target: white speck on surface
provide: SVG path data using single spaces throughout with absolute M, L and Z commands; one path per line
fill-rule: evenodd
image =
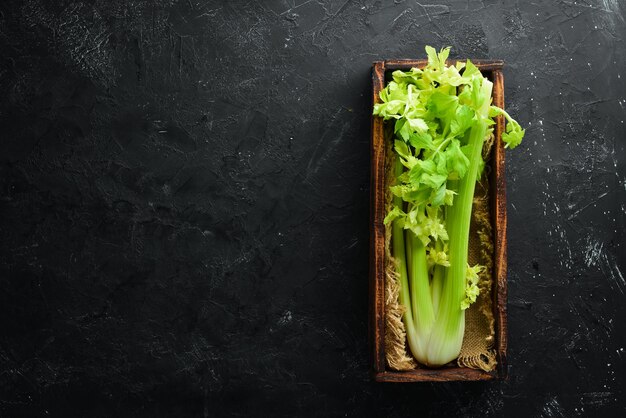
M 288 310 L 286 310 L 282 315 L 278 321 L 278 325 L 285 325 L 289 324 L 292 320 L 292 313 Z

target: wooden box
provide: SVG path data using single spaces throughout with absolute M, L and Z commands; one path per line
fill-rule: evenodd
M 490 199 L 494 244 L 493 289 L 492 295 L 495 323 L 495 347 L 498 366 L 491 372 L 450 366 L 437 369 L 422 368 L 409 371 L 396 371 L 388 368 L 385 357 L 385 304 L 384 300 L 385 278 L 385 228 L 383 221 L 385 215 L 385 171 L 384 120 L 372 115 L 371 149 L 370 243 L 370 319 L 369 326 L 374 380 L 382 382 L 457 381 L 476 381 L 506 378 L 507 372 L 506 352 L 507 342 L 506 304 L 507 300 L 506 227 L 505 164 L 504 148 L 501 138 L 504 128 L 504 119 L 500 116 L 496 119 L 495 140 L 490 161 Z M 374 63 L 372 72 L 373 84 L 372 94 L 373 104 L 380 103 L 379 92 L 386 86 L 386 76 L 397 70 L 407 70 L 414 67 L 422 68 L 427 64 L 427 60 L 396 60 L 378 61 Z M 493 82 L 493 104 L 504 109 L 503 61 L 491 60 L 471 60 L 485 76 Z M 455 60 L 449 60 L 448 65 L 453 64 Z

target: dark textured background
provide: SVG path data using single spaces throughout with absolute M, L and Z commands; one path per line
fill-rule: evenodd
M 626 302 L 625 227 L 626 5 L 616 0 L 548 1 L 448 1 L 441 5 L 404 1 L 197 1 L 193 0 L 3 1 L 0 5 L 0 361 L 0 416 L 53 416 L 517 416 L 522 417 L 625 416 Z M 370 382 L 367 339 L 370 64 L 378 58 L 422 58 L 424 44 L 453 46 L 453 56 L 504 59 L 507 108 L 528 128 L 524 144 L 508 154 L 510 379 L 502 383 L 387 385 Z

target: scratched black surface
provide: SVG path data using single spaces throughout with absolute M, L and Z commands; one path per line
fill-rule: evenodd
M 38 416 L 505 416 L 509 417 L 624 416 L 626 337 L 624 222 L 625 204 L 626 6 L 617 0 L 549 1 L 448 1 L 441 5 L 407 1 L 148 1 L 102 0 L 89 2 L 31 0 L 0 3 L 0 249 L 0 416 Z M 370 382 L 367 339 L 370 64 L 378 58 L 421 58 L 424 44 L 453 46 L 453 56 L 505 59 L 506 106 L 528 129 L 524 144 L 507 156 L 509 211 L 509 381 L 475 384 L 384 385 Z

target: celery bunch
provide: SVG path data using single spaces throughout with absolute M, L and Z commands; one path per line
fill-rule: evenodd
M 502 138 L 508 148 L 513 148 L 521 142 L 525 131 L 504 110 L 491 105 L 492 85 L 469 60 L 450 66 L 445 65 L 450 49 L 445 47 L 438 53 L 431 47 L 426 47 L 429 62 L 425 68 L 394 72 L 392 81 L 380 93 L 381 103 L 374 106 L 373 114 L 394 121 L 396 163 L 395 170 L 396 183 L 392 186 L 393 204 L 385 219 L 385 224 L 392 223 L 392 255 L 396 259 L 401 289 L 399 301 L 406 309 L 403 319 L 411 352 L 420 363 L 434 367 L 443 365 L 457 358 L 461 348 L 465 326 L 465 311 L 479 294 L 478 275 L 484 266 L 468 266 L 468 242 L 474 189 L 483 169 L 482 150 L 485 139 L 492 133 L 495 115 L 504 115 L 508 123 Z

